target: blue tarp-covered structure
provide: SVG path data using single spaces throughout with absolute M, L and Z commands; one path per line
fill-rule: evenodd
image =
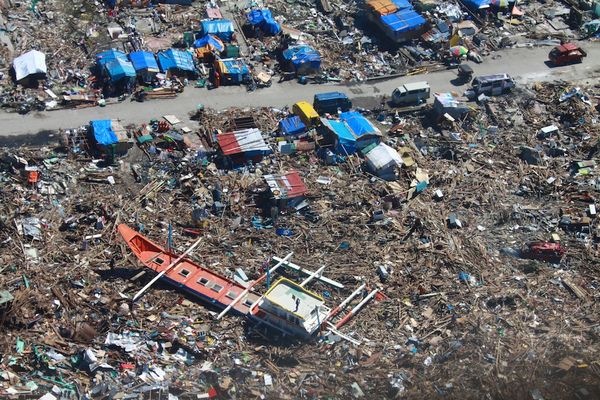
M 128 59 L 125 53 L 114 49 L 99 53 L 95 58 L 100 69 L 101 74 L 108 77 L 112 84 L 123 80 L 127 81 L 131 81 L 135 79 L 136 75 L 134 67 Z
M 334 153 L 342 155 L 350 155 L 356 153 L 358 149 L 357 146 L 357 139 L 353 134 L 348 125 L 342 121 L 322 119 L 322 127 L 326 129 L 326 134 L 334 134 Z
M 386 15 L 380 17 L 383 24 L 391 33 L 396 36 L 408 32 L 417 30 L 428 23 L 425 18 L 411 8 L 408 8 L 395 13 Z
M 161 71 L 165 72 L 168 71 L 176 71 L 194 73 L 196 72 L 196 70 L 192 56 L 189 52 L 180 50 L 170 49 L 165 51 L 158 53 L 158 61 L 160 65 Z
M 114 144 L 118 142 L 118 139 L 115 133 L 112 129 L 112 120 L 95 120 L 91 122 L 92 130 L 94 137 L 98 144 L 106 146 Z
M 490 4 L 490 0 L 465 0 L 466 5 L 471 8 L 476 9 L 482 9 L 489 8 Z
M 357 111 L 348 111 L 340 114 L 340 119 L 348 125 L 355 137 L 359 138 L 366 135 L 372 135 L 381 136 L 380 130 L 373 125 L 370 121 Z
M 279 126 L 281 131 L 284 136 L 300 135 L 306 131 L 306 126 L 298 116 L 293 116 L 283 119 L 279 122 Z
M 224 51 L 225 47 L 222 41 L 218 37 L 211 34 L 208 34 L 203 37 L 196 40 L 193 46 L 195 48 L 203 48 L 207 47 L 210 51 L 214 50 L 220 53 Z
M 129 54 L 129 57 L 136 72 L 142 72 L 146 71 L 151 72 L 160 72 L 159 67 L 155 57 L 153 53 L 145 51 L 137 51 Z
M 298 45 L 296 46 L 292 46 L 283 51 L 283 57 L 287 62 L 291 64 L 291 68 L 298 74 L 308 74 L 316 72 L 320 69 L 321 59 L 320 54 L 313 48 L 307 45 Z
M 218 70 L 221 75 L 221 81 L 224 84 L 240 84 L 249 76 L 250 72 L 248 67 L 243 60 L 239 59 L 225 59 L 216 61 L 216 66 Z
M 413 7 L 411 3 L 407 0 L 391 0 L 394 5 L 400 10 L 407 9 L 412 9 Z
M 261 29 L 265 34 L 274 36 L 280 33 L 281 29 L 280 25 L 276 22 L 272 16 L 271 11 L 267 9 L 261 9 L 259 10 L 252 10 L 247 16 L 248 22 L 252 25 Z
M 216 36 L 222 40 L 229 43 L 232 39 L 234 32 L 234 28 L 233 24 L 231 20 L 221 19 L 223 20 L 205 20 L 201 21 L 201 30 L 203 35 L 211 34 Z

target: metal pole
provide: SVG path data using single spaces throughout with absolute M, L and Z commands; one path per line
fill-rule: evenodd
M 326 321 L 334 317 L 353 300 L 356 296 L 360 294 L 365 287 L 367 285 L 364 283 L 360 286 L 341 303 L 337 307 L 330 311 L 329 315 L 325 318 Z
M 327 266 L 323 266 L 314 272 L 301 283 L 300 286 L 303 287 L 311 281 L 317 276 L 319 276 L 326 267 Z
M 202 238 L 199 238 L 196 242 L 181 255 L 161 272 L 156 276 L 146 285 L 139 291 L 137 292 L 132 301 L 136 301 L 140 296 L 160 278 L 172 269 L 185 257 L 193 251 L 201 242 Z
M 245 296 L 247 295 L 252 287 L 259 283 L 266 278 L 267 274 L 272 273 L 289 259 L 294 254 L 291 251 L 285 258 L 280 261 L 272 268 L 260 277 L 251 283 L 245 290 L 241 292 L 239 296 L 234 299 L 215 319 L 219 320 L 237 303 Z
M 336 329 L 338 329 L 350 320 L 368 301 L 376 295 L 379 290 L 380 289 L 375 289 L 368 295 L 356 306 L 339 321 L 335 326 Z

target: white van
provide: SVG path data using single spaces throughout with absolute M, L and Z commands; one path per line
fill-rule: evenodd
M 515 87 L 515 81 L 507 74 L 497 74 L 493 75 L 479 76 L 474 78 L 472 82 L 472 88 L 468 90 L 465 94 L 468 98 L 474 98 L 482 94 L 489 96 L 494 96 L 503 94 L 509 91 Z
M 430 87 L 428 83 L 424 81 L 420 82 L 408 83 L 395 89 L 392 94 L 392 104 L 400 106 L 400 105 L 419 104 L 425 102 L 430 96 Z

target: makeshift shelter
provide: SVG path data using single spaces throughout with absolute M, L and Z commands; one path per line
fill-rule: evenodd
M 306 132 L 306 126 L 298 116 L 292 116 L 282 119 L 279 123 L 279 127 L 281 132 L 283 136 L 295 136 L 300 135 Z
M 247 15 L 247 19 L 250 24 L 255 27 L 260 29 L 265 35 L 274 36 L 281 32 L 281 28 L 279 24 L 273 18 L 270 10 L 266 9 L 262 9 L 258 10 L 254 10 L 250 11 Z
M 90 122 L 90 132 L 92 137 L 92 141 L 96 143 L 99 150 L 103 152 L 114 156 L 116 154 L 125 154 L 133 145 L 133 140 L 127 136 L 127 133 L 124 127 L 116 120 L 94 120 Z
M 260 130 L 256 128 L 245 129 L 216 135 L 216 142 L 218 143 L 220 159 L 223 167 L 228 168 L 236 167 L 244 165 L 249 161 L 260 162 L 264 156 L 272 153 L 271 149 L 265 142 Z
M 211 62 L 213 54 L 220 54 L 225 50 L 225 46 L 221 40 L 216 36 L 208 34 L 201 38 L 197 39 L 194 43 L 195 52 L 198 59 L 207 62 Z
M 380 27 L 386 36 L 395 42 L 403 42 L 422 34 L 427 27 L 427 22 L 424 17 L 411 8 L 405 8 L 393 13 L 379 16 L 375 21 Z
M 304 199 L 304 197 L 308 191 L 299 173 L 295 171 L 292 171 L 283 175 L 265 175 L 263 176 L 269 188 L 268 192 L 265 192 L 266 199 L 267 201 L 262 204 L 276 205 L 280 209 L 295 207 L 301 203 Z
M 136 73 L 132 64 L 128 59 L 126 54 L 120 51 L 113 49 L 96 54 L 96 59 L 100 75 L 108 86 L 108 92 L 112 94 L 114 92 L 131 91 L 135 83 Z
M 291 46 L 287 49 L 283 51 L 283 58 L 288 64 L 289 68 L 298 75 L 305 75 L 318 72 L 320 68 L 321 60 L 320 54 L 313 48 L 307 45 L 297 45 L 295 46 Z
M 144 82 L 151 82 L 154 78 L 160 71 L 158 64 L 155 57 L 153 53 L 145 51 L 137 51 L 129 54 L 129 59 L 130 59 L 136 73 L 141 79 Z
M 211 34 L 218 37 L 224 42 L 228 42 L 232 41 L 234 34 L 234 26 L 232 20 L 222 19 L 220 20 L 202 20 L 200 24 L 201 24 L 201 31 L 203 35 Z
M 367 134 L 359 135 L 355 134 L 349 125 L 344 120 L 330 120 L 321 118 L 321 125 L 317 128 L 320 134 L 324 137 L 324 141 L 321 145 L 326 147 L 330 147 L 333 152 L 342 156 L 351 155 L 355 153 L 359 150 L 373 143 L 378 143 L 381 137 Z
M 32 50 L 14 59 L 13 62 L 13 67 L 15 74 L 15 81 L 21 84 L 33 84 L 38 79 L 45 79 L 47 71 L 47 68 L 45 58 L 45 54 L 36 50 Z
M 175 49 L 171 49 L 158 53 L 158 62 L 162 72 L 169 72 L 177 74 L 190 75 L 196 75 L 196 70 L 192 56 L 189 52 Z
M 365 157 L 365 166 L 368 171 L 381 178 L 389 181 L 396 180 L 398 177 L 396 173 L 397 168 L 401 166 L 403 162 L 401 157 L 395 149 L 381 142 L 380 144 L 369 146 L 362 151 Z
M 250 72 L 248 67 L 242 59 L 225 59 L 221 60 L 217 60 L 215 63 L 215 69 L 219 72 L 220 76 L 220 84 L 227 85 L 238 85 L 244 82 L 244 80 L 248 79 L 250 75 Z
M 382 137 L 380 130 L 376 127 L 366 118 L 358 112 L 354 111 L 348 111 L 340 114 L 340 119 L 346 123 L 349 127 L 354 135 L 358 138 L 369 136 L 374 136 L 378 138 Z

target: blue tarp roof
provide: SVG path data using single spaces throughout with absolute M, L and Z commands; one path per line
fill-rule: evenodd
M 278 34 L 281 30 L 280 26 L 273 18 L 270 10 L 266 9 L 262 9 L 260 10 L 252 10 L 247 16 L 249 23 L 254 26 L 258 26 L 263 32 L 270 35 L 274 35 Z
M 319 70 L 321 61 L 320 54 L 316 50 L 309 46 L 305 45 L 299 45 L 297 46 L 291 46 L 282 53 L 285 60 L 291 61 L 292 64 L 297 72 L 301 72 L 307 70 Z
M 221 71 L 224 75 L 235 76 L 237 77 L 240 83 L 245 75 L 249 74 L 249 69 L 247 65 L 241 60 L 237 59 L 225 59 L 220 61 L 224 66 L 226 68 L 221 68 Z
M 476 9 L 489 7 L 490 5 L 490 0 L 465 0 L 466 5 Z
M 380 17 L 382 22 L 390 28 L 394 32 L 407 32 L 418 28 L 426 23 L 424 17 L 419 14 L 412 9 L 405 9 L 392 14 L 385 15 Z
M 305 124 L 301 120 L 298 116 L 293 116 L 283 119 L 279 122 L 279 126 L 282 132 L 286 135 L 297 135 L 305 132 L 306 128 Z
M 158 60 L 162 71 L 165 72 L 172 69 L 178 69 L 183 71 L 194 72 L 196 71 L 192 56 L 189 52 L 180 50 L 170 49 L 165 51 L 158 53 Z
M 397 6 L 399 10 L 408 9 L 408 8 L 412 9 L 413 7 L 411 3 L 407 0 L 391 0 L 393 4 Z
M 323 125 L 329 128 L 337 137 L 336 149 L 334 149 L 335 153 L 345 155 L 349 155 L 353 154 L 357 151 L 356 142 L 356 137 L 355 137 L 346 123 L 342 121 L 321 119 Z
M 203 37 L 195 41 L 193 47 L 196 48 L 200 48 L 204 47 L 208 45 L 213 46 L 216 50 L 220 52 L 224 51 L 225 48 L 223 44 L 216 36 L 209 34 L 208 34 Z
M 345 93 L 339 92 L 326 92 L 322 93 L 318 93 L 314 95 L 314 101 L 319 102 L 337 99 L 348 99 L 347 95 Z
M 373 134 L 379 135 L 380 131 L 366 118 L 357 111 L 348 111 L 340 114 L 341 120 L 345 122 L 350 128 L 355 137 L 358 138 L 364 135 Z
M 158 72 L 159 70 L 158 64 L 155 57 L 153 53 L 144 51 L 138 51 L 128 54 L 135 71 L 141 71 L 146 70 L 151 71 Z
M 118 142 L 118 138 L 112 129 L 112 124 L 111 120 L 95 120 L 91 122 L 93 134 L 97 142 L 102 145 L 108 145 L 113 144 Z
M 233 24 L 231 20 L 221 19 L 223 20 L 205 20 L 201 21 L 201 29 L 204 35 L 208 34 L 212 34 L 227 42 L 231 41 L 234 32 L 234 28 Z
M 113 49 L 96 54 L 96 60 L 99 65 L 103 66 L 108 63 L 108 62 L 113 61 L 116 59 L 121 59 L 125 61 L 128 61 L 127 55 L 124 53 L 120 51 Z
M 122 58 L 117 58 L 103 65 L 106 69 L 111 81 L 116 82 L 124 78 L 136 78 L 136 73 L 132 63 L 127 60 L 123 60 Z

